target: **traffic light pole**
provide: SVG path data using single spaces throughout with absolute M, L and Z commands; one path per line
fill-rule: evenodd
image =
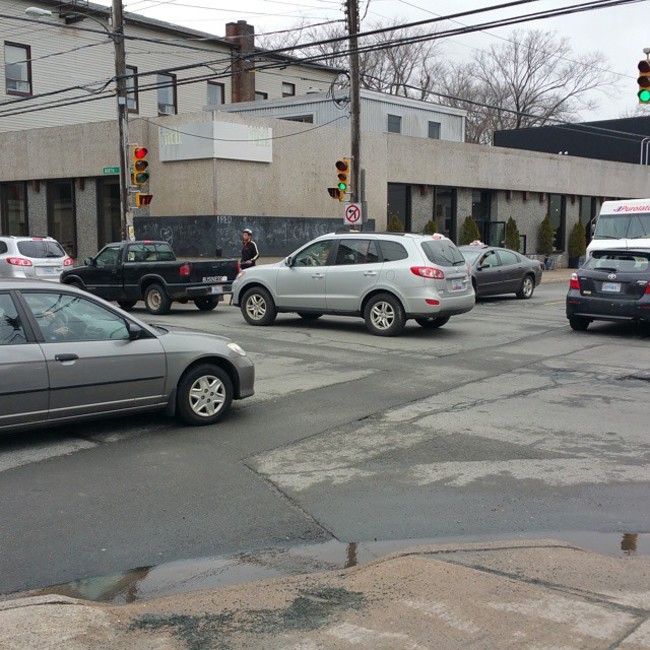
M 360 82 L 358 40 L 357 36 L 359 29 L 358 0 L 346 0 L 347 8 L 350 55 L 350 90 L 351 112 L 351 150 L 352 164 L 351 187 L 351 202 L 358 202 L 363 199 L 360 186 L 361 176 L 360 172 L 361 166 L 360 150 L 361 146 L 360 125 Z
M 124 44 L 124 26 L 122 0 L 113 0 L 112 4 L 113 36 L 115 51 L 115 64 L 116 86 L 118 120 L 120 169 L 119 174 L 121 233 L 123 239 L 130 239 L 132 235 L 132 218 L 129 206 L 129 180 L 128 137 L 128 116 L 125 49 Z

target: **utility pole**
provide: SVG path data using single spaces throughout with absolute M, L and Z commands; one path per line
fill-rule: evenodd
M 120 206 L 121 227 L 123 239 L 129 239 L 132 235 L 132 217 L 129 206 L 129 168 L 130 162 L 128 156 L 128 116 L 125 49 L 124 44 L 124 26 L 122 0 L 112 0 L 112 26 L 115 55 L 115 69 L 118 119 L 120 172 L 119 172 Z
M 360 83 L 358 41 L 359 23 L 358 0 L 346 0 L 347 11 L 350 55 L 350 91 L 351 113 L 351 155 L 352 159 L 351 198 L 352 202 L 361 202 L 364 198 L 361 192 L 361 165 L 360 150 L 361 146 L 360 125 Z

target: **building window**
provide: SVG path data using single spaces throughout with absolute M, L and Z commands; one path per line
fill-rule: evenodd
M 255 91 L 255 101 L 260 101 L 269 99 L 268 98 L 268 93 L 266 92 L 259 91 Z
M 5 70 L 6 94 L 12 94 L 26 96 L 32 95 L 31 54 L 31 49 L 29 46 L 6 42 L 4 48 Z
M 176 78 L 176 76 L 171 74 L 158 74 L 157 79 L 158 91 L 157 89 L 158 105 L 158 115 L 172 115 L 177 113 Z
M 47 181 L 47 209 L 48 235 L 54 237 L 64 248 L 71 257 L 77 257 L 77 251 L 76 218 L 74 185 L 72 180 Z
M 295 96 L 296 90 L 295 84 L 286 82 L 282 82 L 282 97 L 288 97 Z
M 401 116 L 394 115 L 388 114 L 387 119 L 387 129 L 389 133 L 401 133 L 401 123 L 402 119 Z
M 312 113 L 308 115 L 293 116 L 281 117 L 279 119 L 304 123 L 313 123 L 314 117 Z
M 127 104 L 128 113 L 139 113 L 138 98 L 138 90 L 137 67 L 133 66 L 126 66 L 126 74 Z
M 27 203 L 26 184 L 23 182 L 13 182 L 0 185 L 0 234 L 20 236 L 25 236 L 29 234 L 28 222 Z
M 224 84 L 211 81 L 207 81 L 207 106 L 222 106 L 225 102 L 225 88 Z
M 438 122 L 428 121 L 428 137 L 432 139 L 440 139 L 440 130 L 441 124 Z
M 489 236 L 489 228 L 491 201 L 491 195 L 489 191 L 483 190 L 472 190 L 472 216 L 477 225 L 483 241 L 487 241 Z
M 554 248 L 558 251 L 564 251 L 565 247 L 565 231 L 566 209 L 566 197 L 558 194 L 548 194 L 548 213 L 554 232 Z
M 449 187 L 436 187 L 434 195 L 434 218 L 439 228 L 441 224 L 444 229 L 444 234 L 455 241 L 456 239 L 456 189 Z
M 121 216 L 120 199 L 119 180 L 117 176 L 108 176 L 97 179 L 97 215 L 98 237 L 98 247 L 102 248 L 105 244 L 121 240 Z

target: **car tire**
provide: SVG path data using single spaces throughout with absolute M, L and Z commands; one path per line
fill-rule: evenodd
M 450 317 L 432 317 L 428 318 L 419 318 L 415 319 L 418 324 L 422 327 L 428 329 L 436 329 L 445 325 L 450 319 Z
M 124 310 L 125 311 L 129 311 L 134 307 L 137 302 L 138 301 L 117 301 L 120 308 Z
M 168 313 L 170 310 L 171 302 L 164 289 L 160 284 L 153 284 L 148 286 L 145 292 L 144 297 L 145 308 L 150 314 L 159 315 Z
M 300 312 L 298 312 L 298 314 L 303 320 L 308 321 L 313 321 L 318 319 L 324 314 L 320 313 Z
M 234 394 L 232 381 L 226 371 L 217 365 L 208 363 L 196 366 L 185 373 L 178 384 L 177 397 L 177 413 L 181 420 L 190 425 L 207 425 L 215 423 L 230 409 Z
M 406 321 L 404 310 L 400 301 L 393 295 L 386 293 L 381 293 L 370 298 L 367 303 L 364 310 L 364 318 L 367 328 L 371 334 L 378 336 L 395 336 L 401 333 L 404 328 Z
M 197 308 L 202 311 L 212 311 L 217 307 L 219 302 L 217 297 L 202 297 L 194 299 L 194 303 Z
M 573 317 L 569 319 L 570 327 L 575 331 L 586 331 L 590 323 L 588 319 L 581 317 Z
M 523 299 L 527 299 L 531 298 L 534 292 L 535 286 L 535 281 L 533 277 L 529 274 L 523 277 L 520 289 L 516 293 L 517 298 Z
M 265 289 L 261 287 L 255 287 L 246 291 L 241 302 L 241 311 L 244 318 L 248 324 L 256 326 L 267 326 L 272 324 L 276 318 L 277 312 L 274 302 L 269 292 Z

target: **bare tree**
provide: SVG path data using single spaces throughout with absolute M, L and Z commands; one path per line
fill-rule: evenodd
M 359 38 L 361 87 L 390 94 L 425 99 L 438 81 L 444 69 L 439 42 L 431 40 L 408 44 L 403 39 L 425 36 L 430 33 L 422 29 L 398 29 Z M 280 35 L 258 39 L 260 43 L 266 50 L 300 43 L 305 44 L 294 52 L 297 57 L 322 57 L 322 63 L 346 70 L 349 64 L 348 54 L 349 44 L 345 38 L 347 31 L 341 23 L 317 27 L 297 26 L 292 32 L 293 43 Z M 364 32 L 399 25 L 399 21 L 388 24 L 377 23 L 364 27 Z M 343 39 L 333 42 L 321 42 L 336 38 Z
M 480 52 L 472 62 L 463 64 L 450 64 L 439 87 L 448 97 L 442 103 L 470 110 L 467 122 L 467 141 L 481 143 L 490 143 L 495 130 L 520 128 L 543 125 L 550 120 L 572 121 L 578 118 L 580 111 L 593 108 L 595 104 L 593 91 L 610 87 L 615 83 L 616 75 L 604 69 L 607 63 L 603 55 L 596 52 L 584 55 L 574 55 L 567 39 L 549 31 L 514 31 L 505 43 Z M 488 105 L 483 108 L 475 104 Z

